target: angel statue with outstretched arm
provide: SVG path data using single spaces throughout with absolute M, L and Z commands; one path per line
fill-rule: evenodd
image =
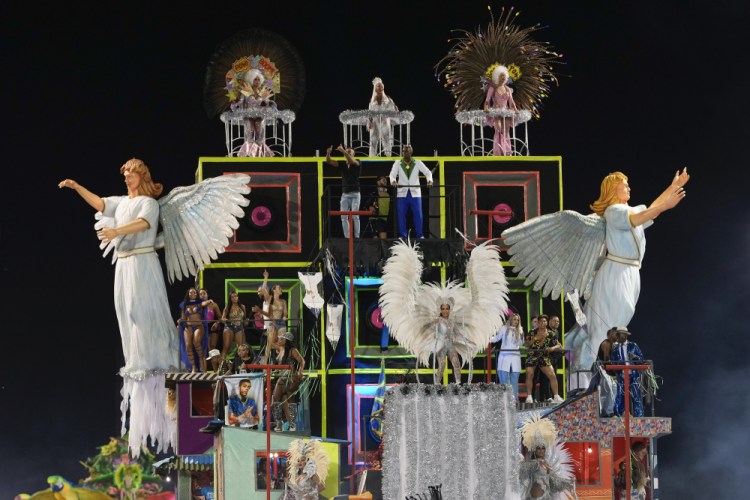
M 660 214 L 675 207 L 685 196 L 685 185 L 690 177 L 686 169 L 675 174 L 671 183 L 651 205 L 629 206 L 630 188 L 627 177 L 618 171 L 610 174 L 601 182 L 601 195 L 590 207 L 595 213 L 585 216 L 573 211 L 563 211 L 534 218 L 502 232 L 515 272 L 537 291 L 557 299 L 563 290 L 567 293 L 576 314 L 577 325 L 566 334 L 565 344 L 573 353 L 573 369 L 577 371 L 589 370 L 596 359 L 598 346 L 606 337 L 606 332 L 614 326 L 627 326 L 633 317 L 640 290 L 640 269 L 646 246 L 645 231 Z M 577 299 L 579 291 L 586 301 L 581 312 Z
M 127 196 L 100 197 L 71 179 L 64 179 L 58 186 L 73 189 L 98 212 L 95 226 L 105 256 L 112 250 L 115 263 L 114 297 L 125 363 L 119 373 L 123 377 L 122 434 L 126 432 L 126 416 L 129 409 L 129 446 L 132 454 L 137 457 L 149 438 L 159 451 L 167 451 L 174 436 L 174 423 L 166 412 L 167 392 L 164 373 L 178 368 L 179 345 L 167 298 L 166 288 L 156 249 L 164 245 L 169 280 L 194 275 L 225 249 L 234 230 L 238 227 L 237 217 L 243 217 L 241 206 L 247 206 L 249 202 L 244 195 L 249 193 L 249 175 L 235 174 L 212 178 L 191 186 L 176 188 L 160 200 L 155 199 L 162 193 L 163 186 L 153 181 L 148 167 L 140 160 L 133 158 L 120 167 L 127 187 Z M 160 223 L 164 232 L 157 237 L 157 228 Z
M 391 247 L 391 255 L 385 265 L 379 292 L 382 317 L 392 336 L 424 366 L 429 366 L 430 356 L 433 355 L 433 380 L 437 385 L 442 378 L 446 356 L 450 359 L 454 371 L 455 383 L 461 383 L 460 367 L 469 364 L 469 384 L 472 376 L 472 359 L 488 345 L 489 341 L 502 326 L 507 305 L 508 286 L 500 260 L 497 247 L 486 242 L 472 249 L 467 268 L 466 285 L 453 281 L 443 286 L 436 283 L 422 284 L 421 277 L 423 269 L 422 257 L 417 245 L 401 240 Z M 434 361 L 439 364 L 435 371 Z

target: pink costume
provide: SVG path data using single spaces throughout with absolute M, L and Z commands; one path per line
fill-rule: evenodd
M 245 140 L 238 153 L 239 157 L 269 157 L 273 156 L 273 152 L 265 143 L 265 126 L 264 119 L 260 117 L 254 118 L 249 117 L 244 119 L 244 134 Z M 237 100 L 230 104 L 232 111 L 243 110 L 260 110 L 266 107 L 275 107 L 275 103 L 264 98 L 241 94 Z
M 493 154 L 496 156 L 506 156 L 512 154 L 512 149 L 507 127 L 514 127 L 514 121 L 513 117 L 487 117 L 487 124 L 494 127 L 495 131 L 493 142 Z M 507 92 L 503 94 L 497 91 L 497 87 L 490 85 L 486 96 L 485 103 L 493 109 L 513 109 L 515 106 L 512 96 L 512 90 L 510 87 L 503 85 Z

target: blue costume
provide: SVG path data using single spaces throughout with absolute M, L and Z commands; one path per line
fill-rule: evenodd
M 201 300 L 191 300 L 189 301 L 180 303 L 180 311 L 185 312 L 186 318 L 188 315 L 186 311 L 187 307 L 195 307 L 198 314 L 200 314 L 203 320 L 204 332 L 202 343 L 202 353 L 208 353 L 208 332 L 210 327 L 207 327 L 206 315 L 209 309 L 201 306 Z M 187 321 L 180 321 L 179 331 L 180 353 L 181 360 L 185 364 L 187 371 L 193 371 L 193 366 L 188 356 L 185 342 L 184 333 Z M 200 352 L 195 352 L 194 348 L 194 359 L 199 360 L 200 358 Z M 200 369 L 200 362 L 198 361 L 197 364 L 196 369 Z
M 624 344 L 617 342 L 613 344 L 610 355 L 610 361 L 616 364 L 623 364 L 642 361 L 644 357 L 638 345 L 627 340 Z M 631 413 L 633 416 L 640 417 L 644 415 L 641 386 L 640 385 L 640 371 L 629 371 L 629 377 L 631 404 Z M 614 411 L 615 415 L 623 415 L 625 410 L 624 393 L 624 371 L 617 371 L 617 393 L 615 401 Z

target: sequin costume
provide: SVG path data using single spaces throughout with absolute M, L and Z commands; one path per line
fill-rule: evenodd
M 291 480 L 287 481 L 285 491 L 279 500 L 317 500 L 319 497 L 318 485 L 314 482 L 313 477 L 317 472 L 317 468 L 313 460 L 308 460 L 303 469 L 297 473 L 296 480 Z
M 245 310 L 241 306 L 237 305 L 232 305 L 229 310 L 226 323 L 227 327 L 231 329 L 235 334 L 244 330 L 244 321 L 246 317 Z
M 265 142 L 265 120 L 262 118 L 252 118 L 248 117 L 243 120 L 244 124 L 244 135 L 245 141 L 238 152 L 238 156 L 245 157 L 272 157 L 273 153 Z M 239 98 L 230 104 L 230 108 L 234 111 L 246 110 L 249 111 L 255 110 L 259 111 L 267 107 L 276 108 L 275 102 L 251 94 L 247 95 L 241 94 Z
M 631 226 L 629 216 L 646 210 L 645 204 L 633 207 L 620 203 L 609 206 L 605 211 L 607 256 L 595 276 L 591 295 L 583 310 L 588 322 L 588 336 L 580 327 L 576 327 L 566 335 L 566 346 L 573 348 L 576 355 L 573 364 L 573 369 L 588 370 L 596 359 L 598 347 L 605 338 L 607 330 L 617 325 L 628 325 L 633 317 L 640 290 L 640 268 L 646 247 L 645 230 L 653 224 L 652 219 L 636 227 Z
M 529 346 L 530 351 L 526 360 L 526 366 L 551 366 L 551 357 L 550 353 L 544 350 L 544 349 L 558 345 L 559 343 L 553 336 L 547 335 L 542 341 L 534 339 Z
M 519 474 L 523 490 L 522 497 L 525 500 L 547 500 L 559 498 L 558 493 L 565 491 L 574 490 L 574 481 L 564 479 L 558 476 L 554 470 L 548 471 L 544 466 L 546 459 L 531 459 L 523 461 L 520 465 Z M 532 489 L 536 486 L 534 494 L 532 496 Z M 542 496 L 538 496 L 540 492 Z
M 142 231 L 124 236 L 116 243 L 117 257 L 114 285 L 114 299 L 120 332 L 125 363 L 119 373 L 123 378 L 122 426 L 121 433 L 125 434 L 125 415 L 130 407 L 138 410 L 130 412 L 130 424 L 129 437 L 131 450 L 138 450 L 149 436 L 166 450 L 170 442 L 174 425 L 164 408 L 168 396 L 163 373 L 177 368 L 178 342 L 175 335 L 175 327 L 170 311 L 162 269 L 154 247 L 159 219 L 159 203 L 153 198 L 145 196 L 119 196 L 104 198 L 103 216 L 114 218 L 114 228 L 139 219 L 145 220 L 150 227 Z
M 514 121 L 513 117 L 487 117 L 487 124 L 494 127 L 495 131 L 493 142 L 493 154 L 496 156 L 507 156 L 512 154 L 512 149 L 510 139 L 509 128 L 514 127 Z M 497 87 L 490 85 L 486 96 L 485 103 L 493 109 L 508 109 L 515 105 L 513 101 L 512 89 L 505 85 L 506 93 L 499 92 Z
M 634 342 L 626 341 L 624 344 L 620 343 L 614 343 L 610 354 L 610 361 L 619 364 L 624 364 L 630 362 L 643 360 L 644 356 L 638 345 Z M 640 371 L 629 371 L 629 381 L 631 401 L 630 407 L 632 416 L 640 417 L 644 415 L 641 385 L 640 384 Z M 614 411 L 615 415 L 623 415 L 625 410 L 624 387 L 624 371 L 618 370 L 616 375 L 617 383 L 617 392 L 615 400 Z
M 186 327 L 197 328 L 197 322 L 189 320 L 180 321 L 179 333 L 180 357 L 185 366 L 187 371 L 192 371 L 194 367 L 197 370 L 200 366 L 193 366 L 188 355 L 184 334 Z M 185 315 L 188 317 L 192 314 L 200 314 L 204 320 L 209 309 L 200 307 L 200 301 L 189 301 L 185 307 L 183 302 L 179 305 L 182 312 L 184 306 Z M 201 321 L 204 326 L 204 333 L 201 350 L 195 354 L 193 359 L 198 360 L 202 354 L 208 352 L 208 329 L 205 321 Z M 188 323 L 194 323 L 189 326 Z M 194 345 L 193 349 L 196 350 Z
M 369 155 L 370 157 L 381 156 L 392 156 L 393 140 L 390 119 L 381 116 L 371 120 Z M 369 111 L 398 111 L 394 101 L 383 93 L 382 101 L 378 103 L 373 92 L 373 96 L 369 104 Z

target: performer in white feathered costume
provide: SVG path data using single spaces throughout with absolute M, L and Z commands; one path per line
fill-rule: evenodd
M 105 256 L 114 249 L 112 262 L 116 261 L 114 295 L 125 363 L 119 373 L 123 377 L 122 434 L 126 433 L 126 416 L 129 408 L 129 446 L 132 454 L 137 457 L 149 438 L 159 451 L 167 451 L 175 436 L 175 423 L 166 412 L 167 392 L 164 373 L 178 368 L 178 341 L 168 302 L 164 280 L 156 249 L 164 246 L 170 282 L 176 277 L 193 276 L 208 262 L 223 251 L 244 213 L 240 207 L 250 204 L 244 195 L 249 193 L 249 176 L 237 174 L 208 179 L 199 184 L 174 189 L 165 197 L 157 201 L 164 187 L 152 181 L 149 169 L 142 161 L 134 158 L 125 163 L 120 170 L 125 179 L 129 195 L 102 198 L 70 179 L 63 180 L 58 186 L 73 189 L 98 212 L 95 228 Z M 160 222 L 163 229 L 163 239 L 156 232 Z
M 442 286 L 435 283 L 421 284 L 423 265 L 417 244 L 399 241 L 391 249 L 391 255 L 385 264 L 379 293 L 383 319 L 393 337 L 424 366 L 429 366 L 430 355 L 434 354 L 439 367 L 434 376 L 434 383 L 440 383 L 445 365 L 446 354 L 451 359 L 456 383 L 460 383 L 460 367 L 469 363 L 469 382 L 471 382 L 473 357 L 487 347 L 489 341 L 502 326 L 507 304 L 508 286 L 500 260 L 497 247 L 486 242 L 473 248 L 467 267 L 467 287 L 455 281 Z
M 675 207 L 685 196 L 684 186 L 690 178 L 685 169 L 677 172 L 668 188 L 650 205 L 629 206 L 630 190 L 627 177 L 619 172 L 610 173 L 602 182 L 600 198 L 590 206 L 595 213 L 585 216 L 573 211 L 563 211 L 534 218 L 502 232 L 515 272 L 537 291 L 556 299 L 564 289 L 574 308 L 578 325 L 565 336 L 565 347 L 571 349 L 574 355 L 573 370 L 589 370 L 596 358 L 598 346 L 606 337 L 606 331 L 615 326 L 628 325 L 634 314 L 640 290 L 639 270 L 645 251 L 645 230 L 659 214 Z M 578 303 L 578 291 L 586 302 L 582 315 Z
M 573 461 L 569 453 L 557 438 L 557 431 L 553 422 L 546 418 L 542 418 L 538 412 L 533 412 L 526 416 L 521 428 L 522 442 L 527 451 L 524 461 L 520 463 L 519 477 L 522 490 L 522 496 L 523 500 L 572 499 L 578 498 L 575 491 L 575 476 L 573 470 Z
M 287 455 L 287 475 L 284 493 L 279 500 L 315 500 L 319 498 L 319 493 L 325 489 L 325 481 L 327 477 L 330 460 L 320 440 L 312 439 L 306 442 L 302 439 L 296 439 L 290 443 Z

